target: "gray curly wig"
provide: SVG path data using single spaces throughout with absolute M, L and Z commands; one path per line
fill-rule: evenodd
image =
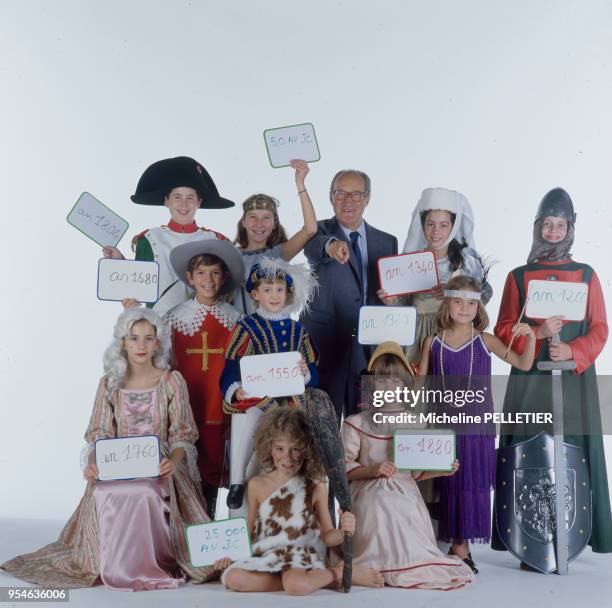
M 103 357 L 104 371 L 108 381 L 108 385 L 111 390 L 119 389 L 127 371 L 128 363 L 123 344 L 123 339 L 129 335 L 134 324 L 140 321 L 146 321 L 154 327 L 160 346 L 154 355 L 153 362 L 154 366 L 163 370 L 169 370 L 171 366 L 171 331 L 169 325 L 156 313 L 151 309 L 140 307 L 126 310 L 118 317 L 113 334 L 113 340 L 106 350 Z

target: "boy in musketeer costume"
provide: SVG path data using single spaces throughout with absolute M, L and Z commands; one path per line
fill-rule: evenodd
M 228 240 L 225 236 L 215 231 L 200 227 L 195 223 L 195 213 L 199 208 L 214 209 L 222 209 L 234 206 L 234 202 L 221 197 L 212 179 L 204 167 L 192 158 L 183 156 L 158 161 L 147 168 L 139 180 L 135 194 L 130 198 L 134 203 L 146 205 L 167 206 L 172 220 L 167 225 L 146 230 L 135 236 L 132 242 L 136 260 L 159 262 L 160 267 L 159 278 L 159 300 L 151 307 L 162 316 L 173 307 L 189 299 L 190 295 L 188 288 L 172 269 L 169 258 L 171 250 L 181 244 L 209 239 Z M 123 254 L 115 247 L 108 246 L 103 249 L 105 257 L 124 259 Z
M 225 356 L 225 367 L 220 382 L 225 411 L 232 414 L 232 435 L 230 465 L 230 489 L 227 502 L 230 509 L 238 509 L 242 505 L 246 468 L 254 449 L 253 436 L 260 417 L 264 412 L 277 406 L 279 401 L 294 407 L 303 404 L 308 395 L 288 396 L 279 400 L 266 397 L 248 398 L 242 387 L 240 372 L 240 360 L 243 356 L 298 351 L 303 356 L 299 366 L 307 389 L 316 387 L 318 382 L 317 362 L 318 355 L 310 338 L 301 324 L 291 318 L 291 314 L 307 307 L 313 296 L 316 283 L 308 265 L 290 265 L 280 259 L 262 258 L 260 262 L 253 266 L 246 284 L 246 289 L 258 304 L 257 311 L 238 322 L 227 345 Z
M 244 273 L 244 266 L 241 255 L 236 248 L 227 241 L 209 239 L 182 244 L 170 252 L 170 263 L 175 274 L 191 289 L 195 289 L 195 296 L 170 310 L 165 318 L 172 327 L 173 353 L 173 368 L 181 372 L 187 383 L 190 401 L 199 433 L 198 450 L 198 466 L 202 481 L 202 486 L 209 516 L 214 517 L 217 493 L 222 481 L 222 477 L 225 441 L 229 434 L 229 418 L 222 410 L 222 395 L 219 389 L 219 380 L 225 364 L 224 353 L 225 346 L 234 327 L 242 313 L 223 299 L 240 286 Z

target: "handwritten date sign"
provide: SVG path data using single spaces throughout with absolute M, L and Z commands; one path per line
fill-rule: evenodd
M 272 354 L 244 356 L 240 361 L 242 387 L 250 397 L 281 397 L 302 394 L 305 389 L 304 378 L 298 366 L 301 356 L 299 352 L 285 352 Z
M 97 295 L 100 300 L 120 301 L 126 298 L 132 298 L 144 303 L 154 303 L 158 300 L 159 284 L 158 278 L 159 272 L 159 262 L 151 261 L 125 260 L 105 258 L 99 260 L 98 267 Z
M 588 283 L 541 280 L 530 280 L 528 287 L 528 300 L 525 315 L 533 319 L 544 319 L 554 316 L 562 316 L 569 321 L 576 321 L 583 320 L 585 316 L 588 297 Z
M 378 345 L 385 341 L 394 341 L 401 345 L 411 346 L 415 340 L 416 323 L 417 315 L 415 307 L 389 306 L 382 306 L 364 306 L 360 308 L 358 331 L 358 340 L 360 344 L 369 345 Z
M 88 192 L 83 192 L 72 209 L 67 216 L 67 222 L 77 229 L 90 239 L 102 246 L 116 246 L 128 229 L 128 223 Z
M 394 462 L 398 469 L 413 470 L 451 471 L 455 457 L 455 435 L 453 431 L 440 429 L 430 430 L 419 430 L 399 429 L 394 432 Z
M 114 480 L 155 477 L 159 475 L 160 452 L 158 436 L 153 435 L 129 437 L 110 439 L 97 440 L 94 447 L 95 461 L 99 471 L 98 480 Z
M 388 295 L 399 295 L 427 291 L 438 285 L 437 267 L 433 252 L 425 251 L 380 258 L 378 262 L 379 280 L 381 288 L 386 291 Z
M 314 127 L 311 123 L 306 123 L 284 127 L 268 129 L 264 131 L 264 138 L 271 166 L 276 168 L 288 166 L 293 159 L 300 159 L 307 162 L 311 162 L 320 160 L 320 153 Z
M 212 522 L 187 526 L 185 531 L 191 563 L 194 567 L 210 566 L 217 560 L 225 557 L 229 557 L 232 561 L 251 557 L 251 547 L 246 518 L 231 518 Z

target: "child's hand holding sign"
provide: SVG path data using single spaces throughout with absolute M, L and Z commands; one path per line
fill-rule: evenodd
M 124 255 L 121 252 L 117 247 L 111 246 L 104 246 L 102 252 L 104 257 L 112 259 L 125 259 Z

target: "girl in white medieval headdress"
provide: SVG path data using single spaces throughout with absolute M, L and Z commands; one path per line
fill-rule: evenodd
M 437 332 L 436 315 L 442 301 L 444 286 L 452 277 L 460 275 L 472 276 L 483 284 L 483 302 L 487 303 L 492 295 L 492 288 L 486 280 L 486 271 L 481 258 L 475 250 L 473 233 L 474 229 L 474 220 L 471 205 L 465 196 L 458 192 L 444 188 L 427 188 L 423 192 L 414 211 L 402 253 L 408 253 L 424 250 L 433 251 L 436 262 L 439 285 L 431 291 L 400 297 L 388 297 L 383 290 L 379 290 L 379 295 L 385 304 L 402 304 L 415 306 L 418 314 L 415 343 L 405 350 L 410 363 L 418 363 L 422 344 L 426 337 Z

